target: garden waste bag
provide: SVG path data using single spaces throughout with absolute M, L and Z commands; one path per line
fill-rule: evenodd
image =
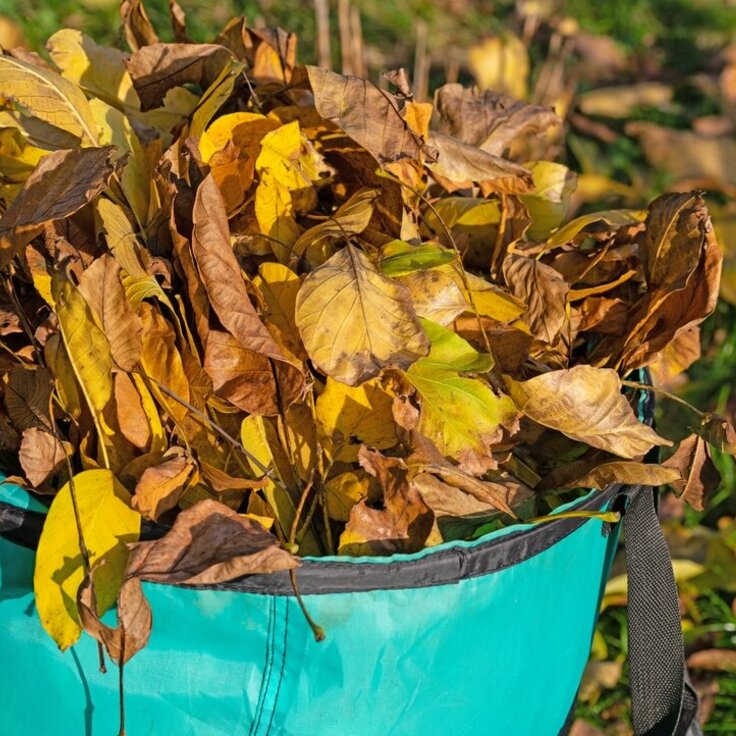
M 496 734 L 507 736 L 555 736 L 566 732 L 593 635 L 601 596 L 622 525 L 591 518 L 565 516 L 545 524 L 517 526 L 494 532 L 474 542 L 447 543 L 416 554 L 379 558 L 307 558 L 298 572 L 298 585 L 311 615 L 326 631 L 326 640 L 317 643 L 298 605 L 287 573 L 248 577 L 223 585 L 196 588 L 144 583 L 154 620 L 150 644 L 124 667 L 127 736 L 424 736 Z M 5 736 L 109 736 L 116 733 L 119 707 L 117 670 L 99 673 L 96 642 L 88 635 L 63 654 L 42 629 L 33 601 L 34 546 L 43 523 L 45 508 L 19 488 L 4 483 L 0 490 L 0 731 Z M 623 512 L 629 573 L 630 661 L 634 723 L 637 735 L 670 736 L 687 733 L 696 702 L 686 681 L 676 593 L 667 547 L 657 521 L 652 488 L 614 486 L 574 503 L 576 510 L 617 508 Z

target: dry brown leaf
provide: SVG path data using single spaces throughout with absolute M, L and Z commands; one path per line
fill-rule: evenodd
M 631 407 L 621 391 L 621 380 L 614 370 L 597 368 L 586 365 L 579 365 L 567 370 L 555 370 L 521 382 L 506 377 L 506 386 L 514 402 L 525 415 L 537 423 L 558 431 L 573 439 L 625 458 L 643 457 L 653 446 L 672 445 L 669 441 L 662 438 L 652 429 L 637 420 Z
M 224 47 L 214 44 L 192 44 L 174 43 L 170 44 L 155 42 L 137 49 L 126 61 L 126 67 L 132 79 L 134 87 L 139 97 L 141 110 L 145 112 L 162 105 L 168 91 L 188 83 L 198 84 L 202 89 L 206 89 L 215 80 L 222 69 L 233 57 L 230 51 Z
M 181 447 L 172 447 L 163 456 L 160 463 L 147 468 L 142 474 L 136 486 L 134 495 L 132 499 L 132 505 L 143 517 L 157 521 L 162 514 L 176 506 L 186 486 L 195 470 L 194 462 Z
M 171 529 L 162 539 L 138 543 L 132 549 L 125 577 L 171 584 L 210 585 L 229 581 L 244 575 L 276 572 L 296 568 L 300 565 L 299 560 L 279 546 L 274 536 L 257 522 L 243 516 L 214 500 L 204 500 L 179 514 Z
M 130 371 L 136 366 L 140 358 L 142 349 L 142 340 L 141 335 L 143 327 L 140 319 L 133 309 L 126 296 L 121 280 L 121 267 L 111 254 L 105 254 L 93 262 L 81 275 L 79 289 L 98 321 L 98 325 L 107 337 L 113 359 L 117 366 L 124 371 Z
M 319 67 L 307 66 L 305 72 L 314 96 L 315 107 L 322 117 L 342 130 L 353 140 L 368 151 L 381 165 L 407 158 L 418 159 L 425 147 L 421 137 L 411 129 L 405 117 L 402 99 L 376 86 L 372 82 L 352 76 L 344 76 Z
M 507 257 L 503 265 L 503 274 L 512 294 L 526 304 L 528 309 L 519 318 L 528 325 L 535 336 L 551 344 L 557 340 L 567 320 L 567 299 L 570 287 L 563 277 L 553 268 L 533 258 L 512 254 Z
M 688 667 L 695 669 L 731 673 L 736 672 L 736 650 L 718 649 L 705 649 L 696 652 L 690 655 L 687 660 Z
M 358 457 L 361 465 L 369 474 L 377 479 L 383 493 L 382 506 L 369 505 L 366 500 L 359 501 L 351 511 L 349 520 L 340 540 L 340 553 L 349 555 L 370 554 L 384 555 L 417 551 L 422 548 L 433 527 L 434 514 L 422 500 L 417 490 L 408 482 L 408 469 L 402 460 L 386 457 L 363 446 Z
M 721 452 L 736 456 L 736 431 L 732 423 L 725 418 L 716 414 L 707 413 L 703 417 L 701 425 L 694 431 Z
M 101 621 L 96 608 L 94 590 L 94 574 L 103 566 L 104 561 L 94 566 L 85 577 L 77 593 L 77 606 L 80 622 L 84 630 L 104 646 L 111 659 L 119 665 L 123 665 L 147 644 L 152 626 L 152 614 L 151 609 L 143 593 L 140 579 L 133 577 L 124 581 L 117 601 L 117 612 L 118 626 L 111 627 Z
M 158 43 L 159 39 L 151 23 L 141 0 L 121 0 L 120 7 L 120 14 L 127 42 L 132 51 L 136 51 L 141 47 Z
M 437 151 L 436 160 L 427 163 L 429 170 L 442 186 L 450 192 L 470 187 L 474 182 L 480 186 L 484 196 L 492 192 L 498 192 L 506 194 L 522 194 L 528 192 L 533 188 L 531 174 L 528 170 L 507 160 L 460 141 L 450 136 L 439 133 L 432 133 L 429 139 L 431 146 Z
M 38 487 L 52 475 L 66 468 L 66 458 L 72 455 L 74 451 L 73 446 L 67 442 L 62 442 L 49 431 L 36 427 L 32 427 L 23 431 L 19 454 L 19 460 L 26 477 L 34 487 Z
M 664 467 L 675 469 L 680 474 L 680 478 L 670 482 L 675 492 L 697 510 L 704 510 L 709 497 L 719 486 L 721 479 L 720 473 L 712 461 L 708 445 L 703 438 L 694 433 L 682 440 L 674 453 L 663 463 Z
M 435 107 L 440 119 L 440 130 L 464 143 L 477 147 L 490 154 L 501 156 L 521 138 L 546 132 L 561 124 L 560 120 L 551 108 L 526 103 L 496 91 L 488 90 L 481 92 L 463 87 L 455 83 L 442 86 L 435 92 Z
M 21 248 L 37 234 L 45 223 L 70 216 L 104 190 L 115 169 L 113 162 L 114 147 L 106 147 L 56 151 L 44 157 L 25 182 L 21 190 L 4 213 L 0 221 L 0 265 L 5 266 Z

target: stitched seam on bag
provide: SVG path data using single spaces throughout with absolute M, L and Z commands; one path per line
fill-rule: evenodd
M 269 736 L 272 726 L 277 706 L 285 669 L 288 632 L 288 623 L 290 603 L 289 599 L 286 600 L 284 619 L 284 635 L 282 651 L 281 664 L 278 677 L 278 683 L 271 712 L 271 716 L 265 736 Z
M 269 617 L 266 642 L 266 658 L 263 669 L 263 675 L 253 722 L 249 731 L 249 736 L 257 736 L 268 687 L 273 659 L 273 641 L 275 634 L 275 598 L 271 597 L 269 612 Z

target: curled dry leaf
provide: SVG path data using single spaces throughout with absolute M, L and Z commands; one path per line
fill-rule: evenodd
M 561 432 L 570 438 L 626 458 L 642 457 L 654 446 L 672 445 L 650 428 L 637 420 L 631 407 L 622 392 L 621 380 L 615 370 L 579 365 L 567 370 L 551 371 L 525 381 L 516 381 L 507 377 L 506 385 L 510 395 L 520 410 L 528 417 L 539 424 Z
M 172 447 L 164 454 L 159 463 L 144 470 L 136 486 L 131 505 L 145 518 L 156 520 L 165 512 L 176 506 L 195 469 L 194 462 L 181 447 Z
M 243 516 L 214 500 L 204 500 L 179 514 L 170 531 L 161 539 L 139 543 L 132 548 L 125 578 L 136 577 L 140 579 L 171 584 L 214 584 L 228 581 L 247 574 L 269 573 L 296 568 L 301 563 L 277 544 L 276 538 L 257 522 Z
M 106 186 L 115 169 L 112 159 L 114 147 L 56 151 L 44 157 L 25 182 L 23 188 L 0 219 L 0 265 L 6 265 L 26 242 L 30 241 L 45 223 L 70 216 L 98 195 Z
M 681 477 L 669 482 L 672 486 L 676 493 L 697 510 L 703 511 L 709 497 L 717 488 L 721 480 L 720 474 L 713 462 L 708 445 L 703 438 L 693 433 L 683 440 L 672 456 L 664 462 L 663 466 L 677 471 Z
M 23 433 L 19 453 L 19 460 L 28 481 L 35 487 L 40 486 L 50 476 L 57 473 L 65 467 L 66 459 L 73 454 L 73 446 L 67 442 L 62 442 L 49 431 L 35 427 L 26 429 Z
M 382 493 L 382 502 L 380 506 L 369 505 L 365 499 L 358 502 L 352 509 L 348 523 L 340 539 L 339 551 L 346 554 L 369 554 L 384 555 L 399 552 L 407 553 L 417 551 L 422 548 L 430 533 L 434 522 L 434 514 L 422 499 L 418 491 L 408 480 L 408 469 L 402 460 L 384 457 L 380 453 L 370 450 L 364 446 L 360 451 L 359 459 L 362 467 L 379 482 Z
M 318 113 L 326 120 L 335 125 L 366 150 L 382 165 L 406 158 L 418 159 L 425 146 L 418 132 L 410 127 L 403 109 L 404 101 L 366 80 L 350 76 L 344 76 L 318 67 L 306 66 L 306 75 L 314 96 L 314 103 Z
M 102 621 L 96 609 L 95 598 L 95 573 L 105 563 L 104 558 L 93 567 L 85 577 L 77 593 L 76 599 L 80 622 L 83 629 L 104 646 L 111 659 L 119 665 L 123 665 L 148 643 L 152 625 L 152 611 L 143 593 L 141 582 L 135 577 L 127 579 L 123 582 L 117 602 L 117 626 L 113 627 L 109 626 Z

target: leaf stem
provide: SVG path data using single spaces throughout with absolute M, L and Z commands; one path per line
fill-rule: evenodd
M 701 411 L 680 397 L 665 390 L 649 385 L 621 379 L 621 382 L 623 386 L 651 392 L 658 394 L 683 406 L 702 418 L 706 415 Z
M 313 633 L 316 642 L 320 642 L 324 640 L 326 636 L 324 629 L 313 620 L 307 609 L 299 591 L 297 583 L 296 571 L 292 568 L 289 572 L 291 582 L 297 601 L 304 616 Z

